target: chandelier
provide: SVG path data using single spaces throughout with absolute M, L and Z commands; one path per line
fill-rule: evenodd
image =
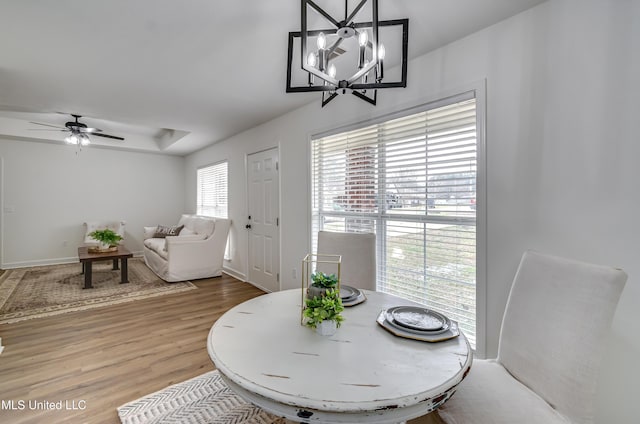
M 350 10 L 348 0 L 344 1 L 344 18 L 335 18 L 312 0 L 301 0 L 301 32 L 289 32 L 286 92 L 322 92 L 322 108 L 339 94 L 351 93 L 361 99 L 375 105 L 377 100 L 377 89 L 406 87 L 408 32 L 408 19 L 378 20 L 378 0 L 361 0 Z M 394 53 L 394 63 L 400 63 L 400 68 L 394 68 L 396 74 L 389 79 L 385 75 L 385 61 L 390 53 Z M 394 42 L 399 45 L 394 51 L 384 42 Z M 294 62 L 300 63 L 300 68 L 294 66 Z M 337 10 L 332 9 L 334 16 Z

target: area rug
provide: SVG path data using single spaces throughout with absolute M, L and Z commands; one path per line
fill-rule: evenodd
M 116 409 L 122 424 L 168 424 L 172 423 L 189 424 L 234 424 L 238 423 L 251 424 L 283 424 L 288 422 L 248 403 L 228 388 L 216 370 L 164 389 L 128 403 Z
M 120 284 L 120 270 L 112 270 L 112 261 L 93 262 L 92 289 L 83 289 L 84 281 L 80 263 L 25 268 L 6 270 L 0 278 L 0 324 L 9 323 L 83 310 L 196 289 L 195 285 L 190 282 L 168 283 L 158 278 L 144 263 L 141 258 L 134 258 L 128 261 L 128 271 L 129 283 Z

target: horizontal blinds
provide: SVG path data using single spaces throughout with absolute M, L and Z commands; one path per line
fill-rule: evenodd
M 201 215 L 223 218 L 228 218 L 228 163 L 225 161 L 213 165 L 197 169 L 197 213 Z
M 458 321 L 471 342 L 475 345 L 475 327 L 476 209 L 476 157 L 477 147 L 475 98 L 437 106 L 423 112 L 354 130 L 315 139 L 312 143 L 312 202 L 314 247 L 317 230 L 377 233 L 378 290 L 401 296 L 429 306 Z

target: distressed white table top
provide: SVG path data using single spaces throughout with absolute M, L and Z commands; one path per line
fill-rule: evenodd
M 384 293 L 365 291 L 367 301 L 342 312 L 345 320 L 334 336 L 322 336 L 300 324 L 301 289 L 293 289 L 260 296 L 237 306 L 225 313 L 212 327 L 208 339 L 208 352 L 215 365 L 236 388 L 285 406 L 335 413 L 353 413 L 392 410 L 418 406 L 445 393 L 460 382 L 467 373 L 472 361 L 471 349 L 464 335 L 444 342 L 430 343 L 395 337 L 375 322 L 381 310 L 394 306 L 417 304 Z M 260 405 L 275 412 L 274 407 Z

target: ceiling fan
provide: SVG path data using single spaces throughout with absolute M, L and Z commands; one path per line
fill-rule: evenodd
M 101 129 L 89 127 L 86 124 L 79 122 L 80 115 L 71 114 L 75 121 L 66 122 L 64 127 L 48 124 L 36 122 L 30 122 L 30 123 L 54 128 L 56 129 L 33 129 L 31 130 L 54 131 L 62 131 L 70 133 L 65 139 L 66 143 L 85 146 L 90 144 L 90 140 L 89 135 L 118 140 L 124 140 L 123 137 L 116 136 L 103 133 Z

